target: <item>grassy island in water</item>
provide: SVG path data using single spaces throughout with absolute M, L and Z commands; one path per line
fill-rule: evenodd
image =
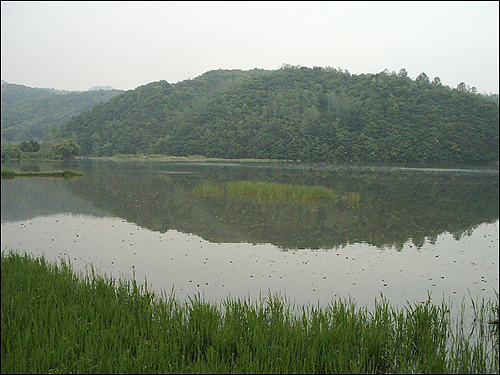
M 12 179 L 16 177 L 50 177 L 70 179 L 75 177 L 79 177 L 84 175 L 83 173 L 70 170 L 56 171 L 35 172 L 29 171 L 31 172 L 18 172 L 10 170 L 6 168 L 1 168 L 1 179 Z

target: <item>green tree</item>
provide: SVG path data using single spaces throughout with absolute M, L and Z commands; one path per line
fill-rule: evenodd
M 405 68 L 401 68 L 398 74 L 398 77 L 403 78 L 404 78 L 408 77 L 408 73 L 406 69 Z
M 20 146 L 20 150 L 24 152 L 38 152 L 40 149 L 40 145 L 37 141 L 33 140 L 28 141 L 30 142 L 26 141 L 21 142 Z
M 433 78 L 432 84 L 435 86 L 441 86 L 442 84 L 440 77 L 437 76 Z
M 428 75 L 424 72 L 421 72 L 416 78 L 416 82 L 419 84 L 427 84 L 429 83 L 429 79 Z
M 77 143 L 72 139 L 63 139 L 62 141 L 53 146 L 52 145 L 51 151 L 59 155 L 64 159 L 70 159 L 79 154 L 81 148 L 79 144 Z
M 457 86 L 457 88 L 458 90 L 463 92 L 467 91 L 467 86 L 464 82 L 460 82 Z
M 33 151 L 33 152 L 37 152 L 40 151 L 40 145 L 37 141 L 33 140 L 30 140 L 30 144 Z
M 24 152 L 32 152 L 30 143 L 26 141 L 22 141 L 20 145 L 20 150 Z

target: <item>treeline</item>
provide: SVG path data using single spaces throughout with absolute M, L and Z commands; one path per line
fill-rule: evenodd
M 88 110 L 95 104 L 106 101 L 123 92 L 122 90 L 106 90 L 77 92 L 40 88 L 35 88 L 14 84 L 10 84 L 2 82 L 1 89 L 1 141 L 20 142 L 33 139 L 39 141 L 60 138 L 59 128 L 67 122 L 73 116 Z
M 31 159 L 51 159 L 55 160 L 64 159 L 72 159 L 80 153 L 80 147 L 73 139 L 63 139 L 58 142 L 50 141 L 41 144 L 34 140 L 24 141 L 19 144 L 10 144 L 6 142 L 2 142 L 1 149 L 1 160 L 4 161 L 8 160 Z
M 399 73 L 384 71 L 377 74 L 355 74 L 333 68 L 285 66 L 275 71 L 255 70 L 248 71 L 224 70 L 210 71 L 194 79 L 172 84 L 162 81 L 150 83 L 95 106 L 89 111 L 76 116 L 63 127 L 62 136 L 75 139 L 82 147 L 82 155 L 107 156 L 118 154 L 164 154 L 177 156 L 198 155 L 227 158 L 262 158 L 317 161 L 464 162 L 498 162 L 499 122 L 498 104 L 492 96 L 479 95 L 477 90 L 462 83 L 455 89 L 443 85 L 437 76 L 432 80 L 423 72 L 413 81 L 402 68 Z

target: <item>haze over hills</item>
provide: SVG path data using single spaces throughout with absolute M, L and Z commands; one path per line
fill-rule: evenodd
M 74 117 L 61 128 L 61 136 L 74 138 L 82 147 L 82 156 L 109 156 L 117 154 L 162 154 L 178 156 L 193 155 L 227 158 L 263 158 L 317 161 L 469 162 L 498 162 L 499 122 L 498 95 L 481 95 L 463 82 L 456 89 L 443 85 L 438 77 L 431 79 L 423 72 L 413 81 L 402 68 L 398 73 L 385 71 L 375 74 L 351 74 L 341 69 L 315 67 L 311 68 L 287 65 L 277 70 L 216 70 L 207 72 L 198 77 L 173 84 L 164 81 L 152 82 L 121 94 Z
M 49 130 L 53 133 L 51 137 L 57 137 L 58 129 L 73 116 L 89 109 L 95 104 L 106 101 L 125 91 L 121 90 L 115 90 L 111 88 L 97 89 L 82 92 L 78 91 L 57 90 L 52 88 L 34 88 L 22 85 L 10 84 L 2 79 L 1 92 L 1 140 L 19 142 L 32 139 L 41 140 L 45 138 Z

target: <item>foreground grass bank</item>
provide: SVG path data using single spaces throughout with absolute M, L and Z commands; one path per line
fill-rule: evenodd
M 208 303 L 196 296 L 186 303 L 178 302 L 174 296 L 156 295 L 134 281 L 118 280 L 90 273 L 84 276 L 75 274 L 68 263 L 50 263 L 43 259 L 11 252 L 1 254 L 1 338 L 2 348 L 1 373 L 290 373 L 498 373 L 498 346 L 489 351 L 486 338 L 472 342 L 459 330 L 453 335 L 447 306 L 431 303 L 409 305 L 402 309 L 393 308 L 385 301 L 378 303 L 372 313 L 350 302 L 334 301 L 327 307 L 294 306 L 278 295 L 270 295 L 257 302 L 229 298 L 219 305 Z
M 75 177 L 79 177 L 84 175 L 83 173 L 70 170 L 56 171 L 34 172 L 18 172 L 5 168 L 1 168 L 1 179 L 12 179 L 16 177 L 52 177 L 70 179 Z

